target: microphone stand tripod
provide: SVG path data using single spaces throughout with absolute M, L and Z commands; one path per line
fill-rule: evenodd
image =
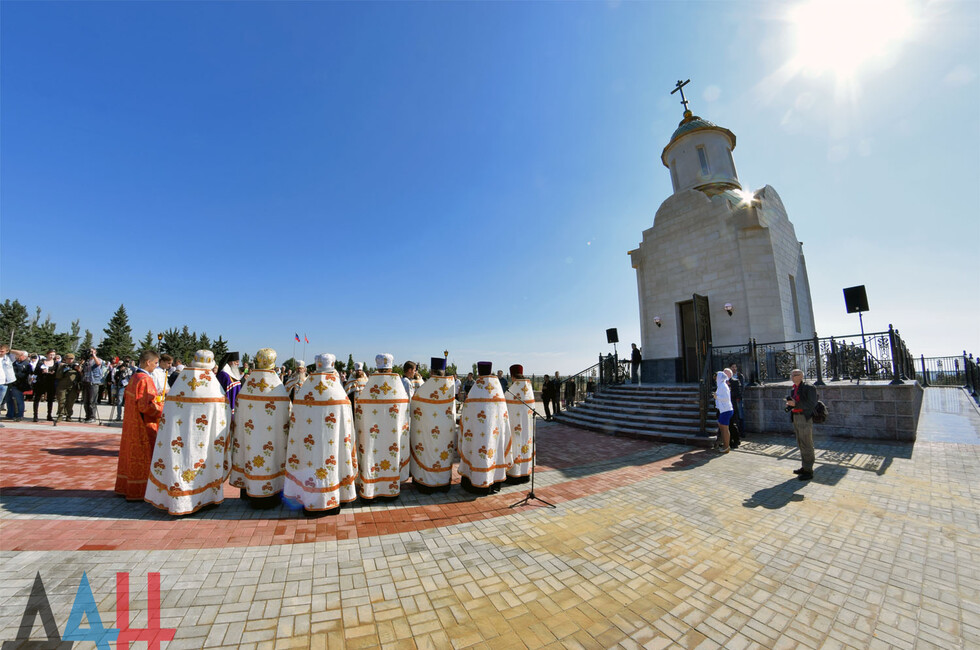
M 532 446 L 531 450 L 532 456 L 532 463 L 530 477 L 530 489 L 524 498 L 510 505 L 509 508 L 513 508 L 529 504 L 532 500 L 540 502 L 550 508 L 556 508 L 555 505 L 535 495 L 534 488 L 534 480 L 536 464 L 536 453 L 537 423 L 542 417 L 534 407 L 515 395 L 510 395 L 527 407 L 533 416 L 534 428 L 532 436 Z

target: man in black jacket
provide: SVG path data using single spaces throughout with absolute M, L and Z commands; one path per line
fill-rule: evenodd
M 813 441 L 813 426 L 812 419 L 817 400 L 816 388 L 804 382 L 804 373 L 798 369 L 791 370 L 792 389 L 786 400 L 786 410 L 790 412 L 802 460 L 802 467 L 794 471 L 801 481 L 813 479 L 813 467 L 815 456 Z
M 543 382 L 541 396 L 545 413 L 545 419 L 550 422 L 553 418 L 550 409 L 554 392 L 558 389 L 552 384 L 552 379 L 549 375 L 545 375 Z
M 632 342 L 631 361 L 631 380 L 633 384 L 640 384 L 640 365 L 642 361 L 642 355 L 636 344 Z

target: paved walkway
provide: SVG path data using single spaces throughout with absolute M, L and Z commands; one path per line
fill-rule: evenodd
M 230 489 L 218 509 L 176 520 L 147 505 L 112 497 L 119 429 L 104 426 L 23 424 L 0 429 L 0 642 L 28 635 L 19 628 L 39 574 L 58 634 L 66 635 L 84 571 L 104 625 L 149 627 L 156 608 L 146 574 L 159 573 L 159 625 L 174 632 L 167 649 L 212 647 L 601 648 L 980 647 L 980 414 L 962 390 L 927 388 L 916 444 L 818 439 L 816 479 L 800 483 L 790 472 L 800 463 L 793 442 L 785 436 L 751 434 L 739 450 L 727 455 L 675 445 L 602 436 L 548 423 L 541 425 L 536 494 L 558 506 L 507 507 L 526 494 L 526 486 L 508 487 L 493 497 L 474 498 L 455 487 L 447 494 L 424 496 L 408 488 L 395 504 L 357 505 L 334 517 L 311 520 L 288 508 L 251 512 Z M 128 597 L 117 598 L 117 572 L 129 572 Z M 31 639 L 46 638 L 39 615 Z

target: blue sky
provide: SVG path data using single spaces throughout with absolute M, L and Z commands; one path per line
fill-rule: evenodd
M 730 2 L 564 3 L 245 3 L 3 2 L 0 6 L 0 296 L 43 307 L 65 329 L 74 317 L 98 335 L 120 303 L 126 304 L 135 336 L 185 324 L 250 353 L 270 345 L 289 358 L 294 331 L 309 336 L 308 358 L 320 350 L 367 360 L 382 351 L 424 361 L 446 349 L 461 366 L 487 358 L 500 368 L 519 361 L 532 372 L 581 370 L 607 349 L 603 330 L 618 326 L 624 349 L 640 336 L 635 274 L 627 257 L 672 189 L 659 155 L 682 115 L 673 84 L 686 78 L 693 112 L 732 130 L 739 140 L 733 155 L 745 188 L 772 185 L 780 193 L 806 253 L 818 334 L 850 334 L 859 330 L 854 316 L 845 315 L 841 288 L 865 283 L 871 305 L 864 326 L 874 332 L 895 323 L 916 355 L 980 352 L 980 275 L 976 261 L 980 232 L 980 9 L 976 2 L 891 2 L 870 15 L 831 0 L 819 9 L 833 27 L 793 13 L 801 3 Z M 891 35 L 878 32 L 893 23 L 897 6 L 905 19 Z

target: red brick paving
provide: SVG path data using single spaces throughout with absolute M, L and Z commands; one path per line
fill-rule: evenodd
M 319 519 L 198 519 L 193 517 L 161 521 L 113 519 L 73 520 L 39 519 L 7 519 L 0 522 L 0 550 L 141 550 L 273 545 L 347 539 L 420 530 L 495 517 L 541 505 L 535 504 L 512 509 L 508 506 L 521 498 L 526 491 L 475 498 L 456 487 L 448 494 L 465 500 L 443 504 L 392 508 L 359 512 L 342 511 L 336 516 Z M 91 433 L 8 428 L 2 431 L 4 455 L 0 467 L 0 493 L 4 496 L 55 496 L 116 497 L 113 493 L 119 430 L 93 426 Z M 541 428 L 538 442 L 539 468 L 542 472 L 606 461 L 648 449 L 660 443 L 606 436 L 557 424 Z M 556 504 L 601 492 L 706 460 L 712 452 L 699 451 L 642 465 L 631 465 L 537 489 L 537 495 Z M 239 492 L 225 484 L 226 498 L 237 498 Z

